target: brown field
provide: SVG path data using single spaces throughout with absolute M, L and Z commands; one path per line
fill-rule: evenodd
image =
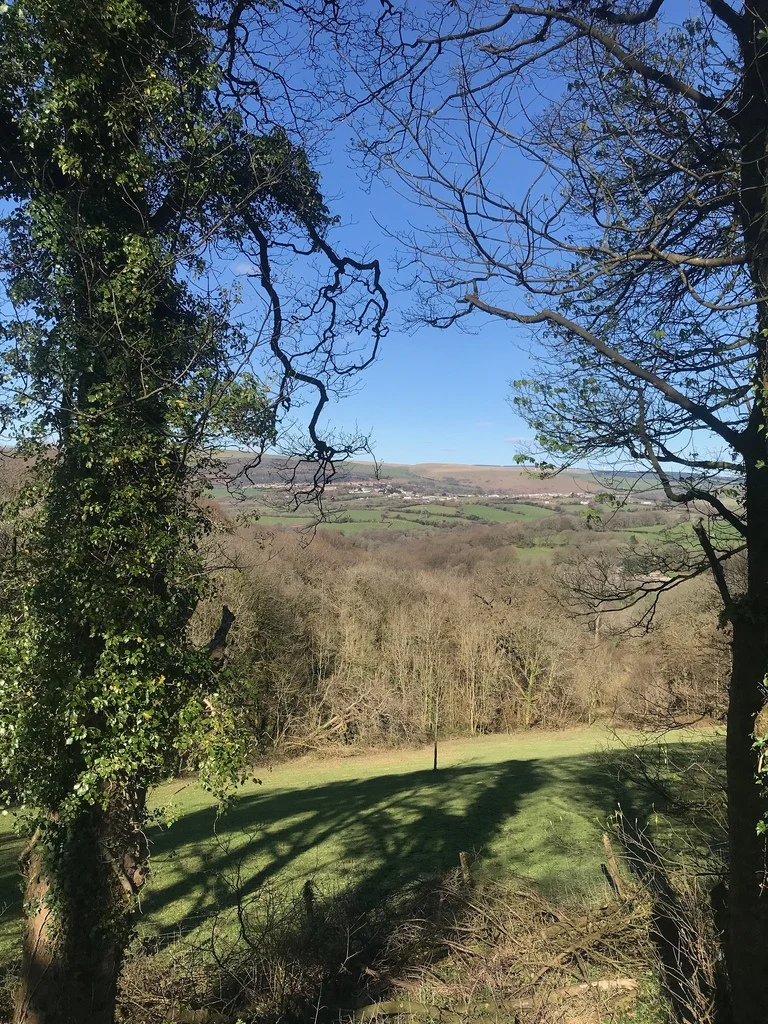
M 487 465 L 468 465 L 428 463 L 409 466 L 410 474 L 437 481 L 452 480 L 488 490 L 518 495 L 522 494 L 561 495 L 573 492 L 588 493 L 599 491 L 600 486 L 591 473 L 568 473 L 544 480 L 525 468 Z M 386 466 L 391 471 L 396 467 Z

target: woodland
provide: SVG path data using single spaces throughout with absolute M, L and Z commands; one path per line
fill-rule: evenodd
M 0 526 L 0 927 L 1 1016 L 14 1024 L 401 1020 L 757 1024 L 768 1018 L 767 814 L 768 642 L 768 0 L 648 0 L 521 2 L 165 0 L 13 0 L 0 4 L 0 415 L 3 427 Z M 612 463 L 625 484 L 579 501 L 522 507 L 473 489 L 447 529 L 436 508 L 394 501 L 370 520 L 328 508 L 344 467 L 371 454 L 371 437 L 333 430 L 332 408 L 384 352 L 393 319 L 406 331 L 495 328 L 536 355 L 528 376 L 510 382 L 511 398 L 534 438 L 515 458 L 538 483 Z M 331 152 L 411 205 L 406 227 L 386 228 L 399 256 L 388 278 L 375 248 L 349 231 L 317 168 Z M 225 479 L 233 451 L 244 482 L 278 454 L 292 521 L 244 507 Z M 652 507 L 637 502 L 632 481 L 654 479 Z M 409 294 L 405 313 L 390 306 L 394 288 Z

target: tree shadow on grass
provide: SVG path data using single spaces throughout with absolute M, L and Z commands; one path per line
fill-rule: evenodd
M 513 815 L 521 798 L 539 788 L 539 767 L 534 761 L 511 761 L 500 765 L 466 766 L 330 782 L 301 789 L 269 791 L 240 797 L 221 819 L 210 806 L 186 815 L 169 829 L 151 834 L 153 856 L 158 860 L 183 850 L 186 858 L 198 858 L 203 873 L 177 878 L 169 884 L 153 886 L 144 905 L 149 914 L 177 901 L 188 906 L 192 915 L 204 912 L 206 907 L 222 909 L 221 892 L 217 890 L 217 877 L 242 860 L 245 846 L 252 873 L 243 883 L 245 896 L 278 877 L 298 879 L 321 872 L 343 875 L 345 864 L 360 884 L 376 893 L 446 871 L 458 865 L 459 851 L 479 850 L 490 842 L 503 822 Z M 213 842 L 214 832 L 236 838 L 232 846 Z
M 144 899 L 145 914 L 161 922 L 163 931 L 183 929 L 184 919 L 196 919 L 232 906 L 233 897 L 221 880 L 238 867 L 240 896 L 248 896 L 274 880 L 298 886 L 308 877 L 326 876 L 349 883 L 375 900 L 386 893 L 458 868 L 460 850 L 478 855 L 485 873 L 502 877 L 532 871 L 546 892 L 580 886 L 591 872 L 594 886 L 602 886 L 600 826 L 621 802 L 631 801 L 626 779 L 617 779 L 605 765 L 610 754 L 557 757 L 548 758 L 467 765 L 323 783 L 298 789 L 264 790 L 240 797 L 226 814 L 217 819 L 213 806 L 187 813 L 169 828 L 151 833 L 153 856 L 160 869 Z M 651 794 L 645 806 L 642 792 L 631 791 L 632 813 L 642 818 L 651 813 Z M 541 800 L 533 820 L 529 798 Z M 526 801 L 526 816 L 517 816 Z
M 18 864 L 18 858 L 22 844 L 13 832 L 0 833 L 0 928 L 7 916 L 18 915 L 21 911 L 22 900 L 21 893 L 21 882 Z
M 249 991 L 260 986 L 258 1001 L 286 1019 L 331 1018 L 338 1012 L 389 995 L 393 981 L 428 965 L 444 953 L 443 939 L 466 911 L 467 886 L 475 882 L 475 869 L 508 879 L 535 862 L 538 882 L 546 889 L 590 873 L 602 891 L 600 826 L 626 794 L 599 756 L 558 757 L 555 749 L 552 758 L 453 767 L 323 783 L 299 789 L 266 790 L 242 797 L 217 821 L 213 807 L 196 810 L 150 838 L 160 869 L 145 902 L 145 911 L 160 918 L 167 937 L 183 933 L 186 922 L 216 922 L 206 930 L 231 986 L 217 981 L 221 1010 L 251 1012 L 234 979 L 248 978 Z M 476 851 L 470 884 L 458 872 L 460 851 Z M 270 977 L 292 978 L 277 994 L 267 990 Z M 183 870 L 163 871 L 177 850 Z M 565 823 L 558 833 L 547 830 L 555 818 Z M 226 938 L 226 929 L 235 927 L 236 937 Z
M 610 771 L 611 753 L 558 757 L 555 738 L 551 757 L 459 766 L 328 782 L 292 789 L 264 789 L 239 797 L 223 817 L 210 806 L 188 812 L 168 829 L 153 829 L 150 835 L 157 872 L 143 899 L 143 934 L 184 932 L 188 922 L 231 920 L 246 905 L 258 915 L 277 889 L 283 933 L 276 938 L 281 955 L 309 980 L 296 986 L 304 1011 L 323 995 L 326 1005 L 347 1006 L 364 996 L 385 994 L 387 981 L 372 982 L 363 969 L 377 964 L 395 973 L 426 963 L 439 945 L 444 925 L 457 910 L 445 896 L 445 877 L 457 868 L 459 851 L 476 852 L 482 868 L 503 877 L 524 873 L 536 862 L 536 879 L 546 890 L 580 874 L 593 876 L 600 887 L 600 825 L 620 804 L 642 822 L 650 815 L 657 797 Z M 0 835 L 0 889 L 18 897 L 15 839 Z M 251 933 L 252 945 L 236 955 L 256 957 L 272 937 L 257 926 Z M 308 879 L 315 888 L 304 901 L 301 887 Z M 354 960 L 345 961 L 353 932 Z M 548 831 L 548 823 L 560 821 L 560 828 Z M 404 931 L 416 938 L 401 942 Z

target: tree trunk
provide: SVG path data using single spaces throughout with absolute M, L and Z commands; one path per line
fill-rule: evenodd
M 767 808 L 756 780 L 756 765 L 751 738 L 755 716 L 762 705 L 758 685 L 762 682 L 767 670 L 765 632 L 754 623 L 744 619 L 734 623 L 733 668 L 727 726 L 727 776 L 729 859 L 728 931 L 726 953 L 730 982 L 733 1020 L 739 1024 L 763 1024 L 768 1018 L 768 893 L 766 889 L 766 846 L 764 837 L 758 835 L 757 826 Z
M 729 860 L 728 867 L 728 929 L 726 950 L 733 1024 L 764 1024 L 768 1017 L 768 855 L 766 836 L 758 833 L 758 826 L 768 811 L 764 787 L 758 779 L 757 756 L 753 746 L 754 722 L 764 703 L 761 689 L 768 673 L 768 470 L 759 456 L 765 449 L 765 439 L 758 436 L 746 461 L 745 489 L 747 520 L 748 583 L 746 593 L 731 610 L 733 663 L 729 694 L 726 746 Z M 754 404 L 763 419 L 763 402 L 759 397 Z
M 745 251 L 757 300 L 756 364 L 753 402 L 744 441 L 748 569 L 747 593 L 731 612 L 733 624 L 733 660 L 727 728 L 727 776 L 729 859 L 728 924 L 726 952 L 734 1024 L 763 1024 L 768 1018 L 768 892 L 765 888 L 768 867 L 765 838 L 756 831 L 768 807 L 756 778 L 757 766 L 752 744 L 754 721 L 763 704 L 760 688 L 768 672 L 768 456 L 766 429 L 768 425 L 768 128 L 768 35 L 768 0 L 753 0 L 744 7 L 744 30 L 741 42 L 744 70 L 737 123 L 741 146 L 741 185 L 737 211 L 743 226 Z
M 105 840 L 107 817 L 100 812 L 92 812 L 75 823 L 59 827 L 54 823 L 26 858 L 25 925 L 20 986 L 15 1001 L 13 1024 L 113 1024 L 118 979 L 131 929 L 130 882 L 124 872 L 119 875 Z

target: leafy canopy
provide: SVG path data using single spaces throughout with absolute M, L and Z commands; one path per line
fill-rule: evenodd
M 331 220 L 304 150 L 234 93 L 227 78 L 232 26 L 228 4 L 165 0 L 20 0 L 0 7 L 0 196 L 2 203 L 0 269 L 6 292 L 1 337 L 3 430 L 28 467 L 20 496 L 6 505 L 0 636 L 0 776 L 20 801 L 67 821 L 87 806 L 143 791 L 193 750 L 211 785 L 223 785 L 238 765 L 232 711 L 215 690 L 209 651 L 192 647 L 187 625 L 207 586 L 204 542 L 211 525 L 197 498 L 218 444 L 227 438 L 259 448 L 275 439 L 278 410 L 301 375 L 281 348 L 283 316 L 270 268 L 270 252 L 303 235 L 305 251 L 328 255 L 333 276 L 323 300 L 338 300 L 346 270 L 324 239 Z M 222 271 L 223 261 L 242 251 L 260 256 L 261 330 L 243 313 L 242 298 Z M 272 393 L 252 369 L 254 352 L 266 337 L 283 373 Z

